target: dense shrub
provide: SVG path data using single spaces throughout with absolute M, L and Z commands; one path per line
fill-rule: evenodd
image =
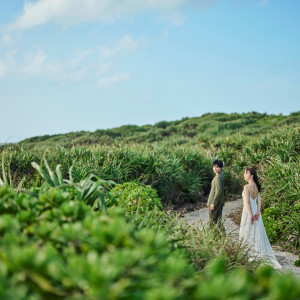
M 150 210 L 152 210 L 156 207 L 161 210 L 162 208 L 161 200 L 159 199 L 155 190 L 148 185 L 144 186 L 137 182 L 124 182 L 126 183 L 116 185 L 113 189 L 110 190 L 110 195 L 116 198 L 118 205 L 125 207 L 127 212 L 131 213 L 132 212 L 144 213 Z M 114 205 L 108 198 L 108 206 Z
M 122 210 L 114 208 L 110 209 L 107 214 L 93 211 L 91 207 L 77 200 L 72 200 L 62 191 L 56 188 L 40 193 L 37 199 L 25 194 L 18 195 L 10 187 L 0 187 L 0 205 L 1 209 L 0 224 L 0 243 L 1 247 L 0 266 L 0 299 L 122 299 L 154 299 L 163 292 L 163 299 L 183 299 L 189 288 L 189 280 L 194 274 L 193 270 L 180 250 L 171 249 L 166 236 L 163 231 L 155 232 L 150 229 L 144 228 L 138 229 L 130 220 L 125 218 Z
M 43 156 L 45 152 L 50 167 L 54 168 L 57 164 L 61 164 L 61 172 L 64 177 L 68 177 L 68 171 L 72 166 L 72 175 L 75 182 L 79 182 L 83 178 L 91 174 L 93 174 L 101 178 L 115 181 L 117 183 L 122 183 L 137 180 L 147 185 L 151 185 L 157 192 L 163 203 L 179 203 L 191 201 L 199 201 L 207 188 L 212 175 L 210 163 L 203 152 L 196 149 L 186 149 L 183 147 L 165 147 L 164 145 L 148 146 L 136 145 L 120 147 L 92 146 L 79 146 L 70 148 L 61 146 L 55 146 L 44 148 L 37 148 L 33 149 L 20 145 L 12 145 L 6 148 L 4 163 L 7 171 L 11 170 L 11 181 L 13 185 L 17 186 L 23 178 L 23 186 L 27 188 L 34 186 L 38 186 L 42 184 L 41 177 L 37 178 L 31 166 L 31 162 L 35 161 L 43 165 Z
M 168 217 L 161 214 L 155 219 L 155 210 L 145 215 L 135 214 L 134 218 L 125 216 L 124 209 L 117 207 L 109 208 L 106 212 L 96 211 L 83 202 L 73 198 L 60 187 L 47 187 L 35 194 L 18 194 L 10 186 L 4 185 L 0 188 L 0 299 L 7 299 L 161 299 L 226 299 L 230 298 L 247 299 L 263 298 L 272 299 L 298 299 L 300 293 L 299 282 L 290 274 L 278 274 L 269 267 L 260 269 L 251 274 L 241 265 L 248 266 L 247 257 L 239 249 L 228 242 L 224 249 L 212 233 L 202 233 L 189 227 L 182 227 L 180 222 L 169 222 Z M 200 234 L 199 247 L 193 250 L 192 246 Z M 197 272 L 199 266 L 203 271 Z M 187 258 L 192 256 L 192 262 Z

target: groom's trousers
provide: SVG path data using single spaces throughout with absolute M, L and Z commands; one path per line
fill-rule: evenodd
M 210 210 L 209 208 L 209 225 L 212 226 L 217 225 L 221 231 L 225 232 L 224 225 L 223 227 L 222 220 L 222 213 L 224 205 L 215 205 L 214 210 Z

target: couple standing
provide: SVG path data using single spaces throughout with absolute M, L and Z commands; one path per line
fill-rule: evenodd
M 239 238 L 241 245 L 246 247 L 249 251 L 250 258 L 256 257 L 265 259 L 267 261 L 276 269 L 282 269 L 282 267 L 277 260 L 274 254 L 266 233 L 260 211 L 261 209 L 261 199 L 259 193 L 261 189 L 256 172 L 254 168 L 246 168 L 244 172 L 244 179 L 249 183 L 245 185 L 242 195 L 243 199 L 243 208 L 239 233 Z M 212 164 L 213 170 L 216 175 L 212 181 L 211 188 L 207 204 L 209 208 L 209 222 L 210 226 L 217 225 L 220 231 L 225 235 L 225 229 L 222 223 L 222 213 L 224 205 L 224 177 L 222 173 L 223 164 L 221 160 L 215 160 Z

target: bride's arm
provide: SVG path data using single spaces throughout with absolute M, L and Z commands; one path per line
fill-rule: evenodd
M 258 192 L 257 201 L 257 211 L 254 217 L 255 217 L 256 220 L 258 220 L 261 208 L 261 200 L 260 195 Z
M 252 225 L 254 223 L 253 220 L 253 214 L 251 210 L 250 201 L 248 189 L 246 185 L 244 187 L 244 193 L 246 200 L 246 207 L 249 213 L 251 220 Z

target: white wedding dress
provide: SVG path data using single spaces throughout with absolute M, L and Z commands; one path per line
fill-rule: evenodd
M 276 258 L 273 251 L 266 233 L 262 218 L 260 213 L 258 220 L 254 220 L 254 224 L 251 223 L 250 215 L 246 206 L 246 198 L 243 191 L 243 208 L 240 226 L 239 235 L 239 239 L 242 244 L 242 246 L 246 245 L 247 249 L 249 249 L 249 254 L 252 259 L 255 257 L 264 259 L 273 267 L 277 269 L 282 269 L 282 267 Z M 257 211 L 257 198 L 253 199 L 249 195 L 250 201 L 250 205 L 253 216 Z

